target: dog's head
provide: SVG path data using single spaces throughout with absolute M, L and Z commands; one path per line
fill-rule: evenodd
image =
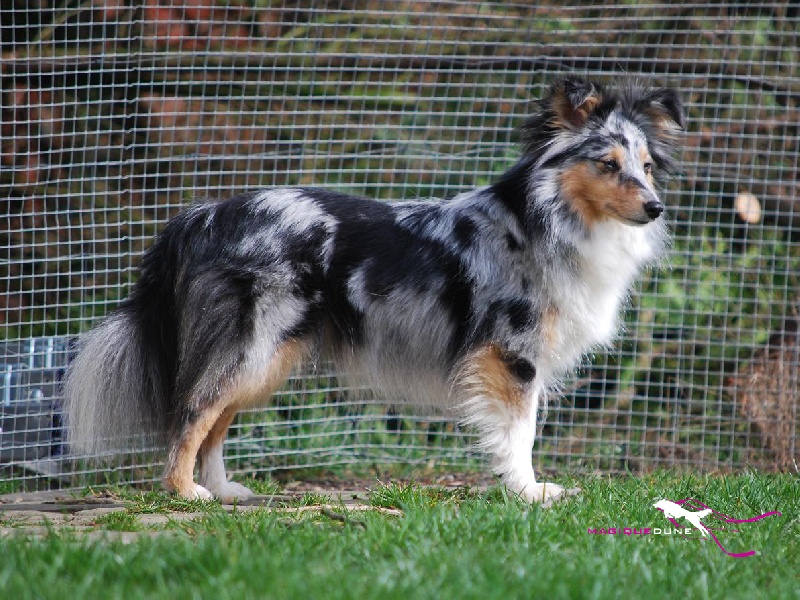
M 559 197 L 587 227 L 603 219 L 614 219 L 630 225 L 643 225 L 657 219 L 665 209 L 657 191 L 657 181 L 674 169 L 673 154 L 680 133 L 684 128 L 684 114 L 679 96 L 675 91 L 667 88 L 647 89 L 633 83 L 614 90 L 606 90 L 599 84 L 568 77 L 554 84 L 539 105 L 539 109 L 522 128 L 522 140 L 525 152 L 530 155 L 536 168 L 547 170 L 554 179 Z

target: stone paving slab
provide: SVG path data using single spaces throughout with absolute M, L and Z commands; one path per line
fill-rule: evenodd
M 101 520 L 109 514 L 126 511 L 131 504 L 112 498 L 93 496 L 84 497 L 63 492 L 37 492 L 4 495 L 0 496 L 0 537 L 19 536 L 26 538 L 45 537 L 55 528 L 68 530 L 90 540 L 118 540 L 126 544 L 145 536 L 168 535 L 178 533 L 169 529 L 160 529 L 172 523 L 188 523 L 206 516 L 206 512 L 179 512 L 135 514 L 136 520 L 143 529 L 134 531 L 111 531 L 102 528 Z M 305 506 L 290 506 L 304 496 L 306 492 L 257 496 L 235 504 L 221 504 L 222 508 L 229 512 L 247 512 L 255 510 L 274 510 L 288 515 L 318 512 L 333 520 L 352 523 L 364 527 L 364 523 L 346 516 L 347 512 L 375 511 L 394 516 L 402 516 L 402 511 L 371 506 L 366 504 L 366 492 L 343 490 L 325 493 L 331 503 Z
M 180 531 L 166 527 L 171 523 L 189 523 L 207 516 L 206 512 L 186 512 L 172 511 L 168 513 L 136 514 L 136 518 L 142 529 L 135 531 L 114 531 L 103 528 L 102 519 L 111 513 L 127 511 L 130 505 L 113 496 L 86 496 L 80 492 L 59 490 L 0 495 L 0 537 L 17 536 L 28 539 L 47 536 L 55 528 L 69 530 L 88 540 L 118 540 L 125 544 L 147 536 L 180 535 Z M 271 510 L 285 514 L 287 527 L 295 524 L 293 514 L 316 513 L 327 519 L 362 527 L 367 527 L 354 513 L 372 511 L 395 517 L 402 516 L 402 511 L 371 506 L 368 502 L 370 490 L 383 484 L 376 479 L 354 479 L 344 480 L 333 478 L 328 480 L 285 482 L 282 494 L 256 496 L 234 504 L 221 504 L 222 508 L 229 512 L 246 512 L 256 510 Z M 493 478 L 482 475 L 462 475 L 436 477 L 426 480 L 416 480 L 414 484 L 453 489 L 467 487 L 474 489 L 485 489 L 494 482 Z M 308 493 L 315 493 L 329 499 L 329 503 L 304 506 L 297 503 Z

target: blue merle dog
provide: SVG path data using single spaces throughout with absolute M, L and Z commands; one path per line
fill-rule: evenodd
M 632 82 L 613 89 L 571 77 L 556 82 L 521 129 L 522 153 L 518 163 L 489 186 L 463 193 L 447 201 L 384 202 L 313 188 L 263 189 L 191 208 L 171 220 L 143 258 L 140 277 L 127 301 L 84 337 L 65 384 L 65 409 L 72 450 L 94 452 L 119 446 L 132 439 L 165 445 L 168 453 L 163 485 L 187 498 L 243 499 L 252 492 L 226 478 L 222 443 L 237 412 L 266 403 L 294 367 L 306 359 L 330 359 L 352 383 L 370 387 L 391 400 L 437 407 L 451 412 L 476 429 L 479 441 L 506 487 L 530 501 L 550 502 L 571 492 L 555 484 L 536 482 L 531 457 L 538 414 L 547 392 L 593 348 L 613 340 L 619 312 L 636 275 L 663 254 L 669 240 L 656 182 L 674 166 L 672 154 L 685 122 L 680 100 L 673 89 L 647 89 Z

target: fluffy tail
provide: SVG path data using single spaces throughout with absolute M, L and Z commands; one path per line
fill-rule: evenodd
M 95 455 L 110 451 L 137 450 L 156 444 L 163 445 L 168 424 L 168 377 L 162 360 L 161 349 L 147 339 L 148 329 L 134 306 L 128 305 L 111 315 L 97 327 L 82 336 L 78 354 L 68 370 L 64 390 L 64 409 L 68 444 L 72 454 L 85 453 Z

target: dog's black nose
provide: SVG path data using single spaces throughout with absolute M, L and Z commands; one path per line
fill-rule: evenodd
M 653 220 L 659 217 L 663 213 L 664 209 L 664 205 L 660 201 L 656 200 L 651 200 L 644 204 L 644 210 L 648 217 Z

